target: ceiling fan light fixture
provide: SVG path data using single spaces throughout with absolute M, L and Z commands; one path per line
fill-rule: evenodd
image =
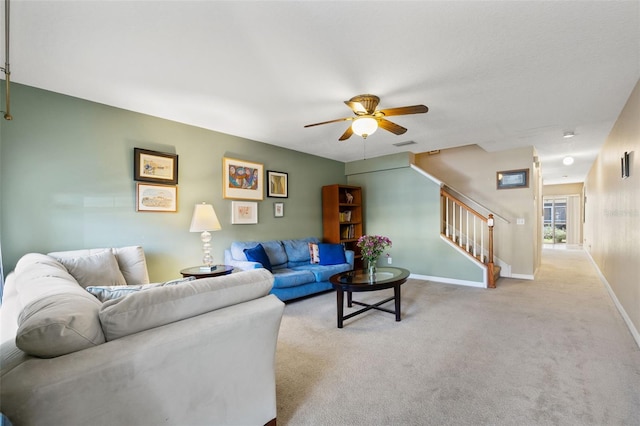
M 359 117 L 354 120 L 351 127 L 354 133 L 364 138 L 365 139 L 376 131 L 378 127 L 377 119 L 369 116 L 362 116 L 364 117 Z

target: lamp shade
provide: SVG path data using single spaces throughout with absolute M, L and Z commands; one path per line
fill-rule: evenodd
M 211 204 L 196 204 L 194 211 L 190 227 L 190 232 L 216 231 L 221 229 L 221 225 Z
M 377 130 L 378 126 L 377 121 L 373 118 L 369 116 L 364 116 L 356 119 L 352 124 L 352 129 L 354 133 L 364 138 L 372 134 Z

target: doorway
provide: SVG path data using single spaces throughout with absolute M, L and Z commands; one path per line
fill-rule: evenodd
M 567 240 L 567 197 L 556 197 L 552 198 L 544 198 L 543 233 L 543 244 L 566 244 Z
M 551 245 L 555 248 L 564 248 L 568 246 L 572 248 L 576 248 L 580 246 L 581 232 L 580 195 L 564 195 L 562 196 L 552 196 L 544 197 L 543 202 L 543 244 L 547 246 Z

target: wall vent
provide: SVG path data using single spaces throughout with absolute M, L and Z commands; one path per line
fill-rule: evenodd
M 417 143 L 414 141 L 407 141 L 403 142 L 400 142 L 392 144 L 397 147 L 400 147 L 415 144 Z

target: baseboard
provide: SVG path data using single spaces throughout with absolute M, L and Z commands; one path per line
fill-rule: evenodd
M 485 283 L 481 282 L 470 281 L 455 279 L 441 277 L 437 277 L 424 275 L 414 274 L 410 274 L 409 278 L 438 282 L 448 284 L 462 285 L 467 286 L 481 288 L 485 288 L 487 287 Z
M 512 275 L 508 278 L 522 279 L 529 280 L 534 280 L 534 275 L 526 274 L 511 274 Z
M 635 341 L 640 349 L 640 334 L 633 323 L 615 294 L 607 280 L 594 260 L 589 252 L 586 249 L 585 252 L 595 268 L 601 280 L 604 284 L 610 296 L 622 317 L 626 324 Z

